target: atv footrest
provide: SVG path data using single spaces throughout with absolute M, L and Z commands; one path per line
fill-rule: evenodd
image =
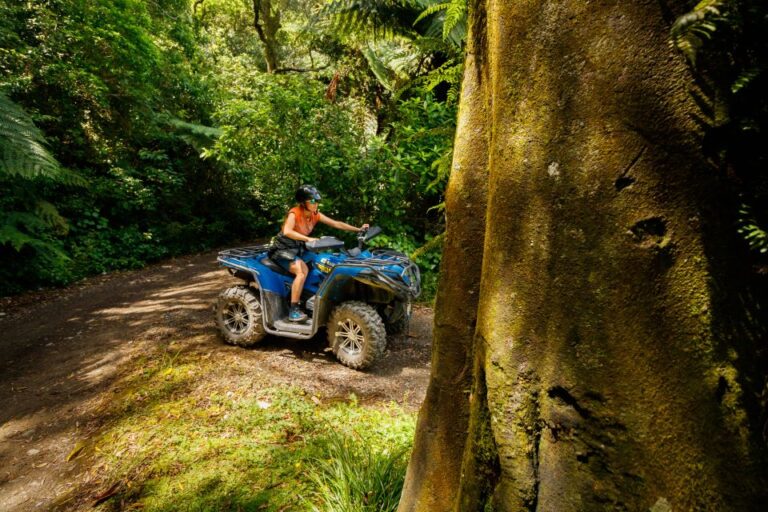
M 286 320 L 277 320 L 274 325 L 275 329 L 281 331 L 286 332 L 290 332 L 299 334 L 303 334 L 309 336 L 312 334 L 312 328 L 311 319 L 304 322 L 293 322 Z

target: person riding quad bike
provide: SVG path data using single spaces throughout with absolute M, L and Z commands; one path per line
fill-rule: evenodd
M 307 318 L 306 312 L 302 311 L 299 305 L 301 294 L 308 272 L 308 268 L 306 264 L 300 257 L 305 248 L 303 243 L 318 240 L 310 236 L 318 222 L 322 223 L 337 229 L 355 232 L 359 232 L 368 228 L 370 224 L 363 224 L 360 228 L 330 218 L 319 211 L 319 205 L 322 198 L 315 186 L 305 184 L 296 189 L 295 198 L 297 205 L 289 210 L 285 218 L 280 232 L 275 239 L 273 248 L 269 251 L 269 257 L 276 263 L 296 276 L 292 284 L 288 319 L 293 322 L 304 322 Z

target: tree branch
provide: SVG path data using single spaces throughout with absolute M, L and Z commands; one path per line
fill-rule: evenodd
M 273 46 L 274 42 L 273 38 L 280 26 L 279 17 L 272 18 L 270 15 L 270 0 L 266 0 L 266 4 L 262 4 L 262 0 L 253 0 L 253 6 L 254 18 L 253 25 L 260 39 L 264 46 L 264 51 L 267 68 L 267 73 L 274 73 L 277 68 L 277 56 Z M 267 30 L 265 31 L 261 23 L 260 16 L 263 10 L 264 23 L 266 24 Z
M 320 71 L 328 68 L 331 64 L 327 64 L 321 67 L 309 68 L 303 68 L 283 67 L 275 69 L 273 72 L 277 74 L 284 73 L 295 72 L 299 73 Z

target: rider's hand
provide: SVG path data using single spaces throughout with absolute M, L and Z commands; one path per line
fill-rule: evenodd
M 360 231 L 362 231 L 368 229 L 370 227 L 369 224 L 365 223 L 367 224 L 363 224 L 359 230 Z
M 309 243 L 309 242 L 313 242 L 318 240 L 318 238 L 310 237 L 306 237 L 308 238 L 306 242 Z

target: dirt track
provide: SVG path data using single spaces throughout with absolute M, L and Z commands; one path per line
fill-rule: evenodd
M 10 299 L 0 299 L 0 511 L 48 510 L 55 499 L 81 483 L 85 470 L 80 463 L 65 460 L 74 447 L 99 427 L 98 407 L 116 380 L 141 355 L 171 340 L 189 351 L 204 351 L 224 366 L 246 367 L 275 384 L 292 384 L 326 396 L 345 396 L 352 392 L 366 401 L 395 401 L 415 410 L 423 399 L 428 379 L 432 313 L 428 308 L 416 308 L 409 333 L 391 339 L 385 356 L 369 372 L 356 372 L 339 365 L 328 351 L 322 338 L 302 342 L 270 337 L 252 350 L 223 345 L 213 324 L 212 305 L 219 291 L 236 282 L 215 264 L 215 252 L 171 260 L 139 271 L 119 273 L 90 279 L 64 290 L 33 293 Z

